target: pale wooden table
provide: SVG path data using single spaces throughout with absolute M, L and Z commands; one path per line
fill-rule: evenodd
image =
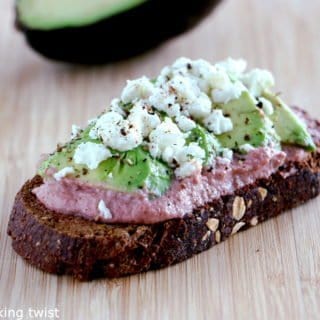
M 19 309 L 53 307 L 59 308 L 60 319 L 271 319 L 320 319 L 320 199 L 312 201 L 308 204 L 243 233 L 184 263 L 162 270 L 114 281 L 102 280 L 89 283 L 79 283 L 70 278 L 47 275 L 28 265 L 12 251 L 10 239 L 6 236 L 6 226 L 15 194 L 26 179 L 34 174 L 39 154 L 53 150 L 57 142 L 68 139 L 71 123 L 84 124 L 86 120 L 100 112 L 112 97 L 117 95 L 127 79 L 145 74 L 151 76 L 157 74 L 163 65 L 170 63 L 179 56 L 202 57 L 214 61 L 229 56 L 246 58 L 252 66 L 262 66 L 272 69 L 277 79 L 277 89 L 283 92 L 287 101 L 304 106 L 315 116 L 320 117 L 319 89 L 320 79 L 320 1 L 312 0 L 228 0 L 197 29 L 141 57 L 125 62 L 98 68 L 83 68 L 51 63 L 41 58 L 27 48 L 21 36 L 13 28 L 12 1 L 2 0 L 0 4 L 0 108 L 1 112 L 0 135 L 0 211 L 0 308 L 12 308 Z

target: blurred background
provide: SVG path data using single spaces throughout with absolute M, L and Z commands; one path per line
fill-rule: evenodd
M 0 210 L 0 302 L 12 307 L 46 305 L 60 305 L 65 319 L 87 319 L 98 310 L 101 318 L 122 319 L 127 311 L 136 319 L 172 319 L 172 314 L 184 319 L 204 319 L 217 314 L 224 319 L 289 319 L 316 319 L 320 311 L 320 256 L 319 249 L 320 235 L 319 200 L 308 207 L 303 207 L 295 211 L 308 211 L 303 215 L 286 215 L 238 236 L 187 262 L 166 270 L 121 280 L 117 283 L 97 282 L 91 285 L 75 283 L 70 279 L 46 275 L 27 265 L 13 253 L 5 231 L 14 196 L 24 181 L 34 175 L 39 155 L 53 150 L 57 142 L 68 140 L 72 123 L 83 125 L 102 110 L 112 98 L 118 95 L 126 80 L 146 75 L 150 77 L 156 75 L 164 65 L 172 63 L 177 57 L 203 58 L 213 62 L 229 57 L 246 59 L 250 67 L 268 68 L 275 74 L 276 90 L 283 93 L 283 97 L 288 103 L 304 107 L 315 117 L 320 117 L 319 98 L 320 70 L 320 2 L 313 0 L 272 0 L 268 1 L 246 0 L 226 0 L 194 29 L 139 56 L 122 61 L 99 66 L 82 66 L 54 62 L 44 58 L 28 47 L 24 38 L 14 27 L 14 5 L 12 1 L 0 0 L 0 11 L 0 144 Z M 84 301 L 77 310 L 71 307 L 72 303 L 77 306 L 77 301 Z M 69 308 L 65 302 L 70 301 Z

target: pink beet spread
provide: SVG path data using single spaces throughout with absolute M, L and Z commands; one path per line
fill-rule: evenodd
M 243 159 L 235 159 L 231 162 L 221 158 L 216 159 L 216 167 L 212 170 L 203 169 L 202 173 L 180 180 L 175 180 L 168 191 L 162 196 L 152 200 L 148 198 L 148 193 L 142 190 L 132 193 L 128 193 L 111 190 L 98 186 L 88 184 L 74 178 L 64 178 L 59 181 L 50 178 L 46 179 L 45 183 L 33 190 L 38 199 L 49 209 L 66 214 L 80 215 L 86 218 L 114 223 L 154 223 L 183 216 L 190 213 L 196 208 L 224 195 L 231 194 L 237 189 L 250 184 L 258 179 L 267 178 L 275 172 L 286 160 L 293 161 L 300 161 L 309 154 L 302 149 L 293 147 L 286 147 L 284 151 L 279 151 L 269 148 L 261 148 L 253 150 Z M 111 219 L 105 219 L 99 210 L 98 205 L 100 200 L 104 201 L 112 215 Z

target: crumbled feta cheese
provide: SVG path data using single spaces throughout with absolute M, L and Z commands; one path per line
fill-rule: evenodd
M 214 72 L 211 75 L 209 79 L 210 87 L 214 89 L 222 89 L 231 85 L 231 81 L 228 75 L 224 69 L 219 68 L 215 68 Z
M 201 93 L 201 92 L 195 81 L 191 78 L 180 75 L 175 75 L 168 83 L 168 87 L 173 91 L 173 95 L 177 96 L 180 103 L 190 102 L 191 101 L 195 101 L 197 98 Z
M 162 159 L 169 164 L 173 164 L 172 163 L 174 159 L 175 152 L 173 147 L 169 146 L 171 147 L 167 147 L 163 150 L 162 155 Z
M 147 109 L 150 107 L 142 102 L 135 104 L 130 111 L 130 115 L 128 116 L 128 120 L 131 125 L 139 127 L 139 129 L 142 133 L 143 137 L 147 137 L 153 129 L 157 127 L 161 122 L 161 121 L 158 115 L 154 113 L 152 109 Z
M 87 121 L 88 125 L 93 125 L 97 120 L 97 118 L 93 118 L 91 119 L 90 119 Z
M 66 167 L 57 172 L 53 174 L 54 179 L 58 181 L 59 181 L 63 178 L 67 176 L 67 175 L 74 174 L 75 172 L 73 167 Z
M 175 175 L 179 178 L 184 178 L 188 176 L 190 176 L 201 171 L 202 166 L 201 162 L 194 160 L 192 160 L 184 163 L 175 170 Z
M 89 137 L 92 139 L 98 139 L 99 137 L 97 131 L 97 130 L 94 126 L 89 132 Z
M 95 135 L 101 138 L 103 142 L 106 146 L 114 149 L 120 151 L 125 151 L 133 149 L 140 145 L 143 141 L 143 137 L 141 129 L 139 124 L 134 124 L 129 121 L 124 119 L 123 116 L 118 113 L 112 111 L 104 114 L 98 119 L 95 125 L 91 130 L 89 134 L 90 137 L 95 136 Z
M 150 80 L 146 77 L 145 76 L 138 79 L 132 81 L 128 80 L 127 83 L 126 87 L 124 88 L 122 92 L 121 99 L 124 103 L 128 103 L 133 102 L 139 99 L 145 99 L 149 97 L 153 92 L 154 90 L 154 86 Z
M 180 71 L 185 70 L 187 71 L 188 67 L 188 65 L 190 65 L 194 62 L 190 59 L 185 57 L 179 57 L 172 65 L 172 69 Z
M 200 147 L 199 147 L 197 143 L 190 143 L 189 145 L 185 146 L 176 152 L 175 160 L 180 164 L 182 164 L 185 162 L 187 162 L 193 159 L 198 160 L 201 164 L 201 159 L 202 161 L 205 157 L 205 151 Z
M 230 118 L 224 116 L 222 110 L 218 109 L 214 109 L 210 114 L 204 121 L 204 125 L 212 132 L 216 135 L 220 135 L 221 134 L 232 130 L 233 128 L 233 124 Z
M 81 132 L 81 128 L 78 126 L 74 124 L 72 126 L 71 135 L 71 139 L 73 139 L 77 137 L 78 137 L 78 136 Z
M 240 152 L 247 153 L 248 153 L 253 150 L 256 149 L 250 144 L 244 144 L 240 146 L 239 147 Z
M 157 86 L 161 87 L 161 86 L 166 84 L 171 78 L 172 74 L 172 69 L 168 66 L 167 66 L 163 68 L 160 73 L 156 80 L 156 82 Z
M 148 146 L 150 154 L 153 158 L 157 158 L 158 156 L 158 159 L 161 155 L 161 151 L 158 145 L 159 144 L 153 143 L 149 143 Z
M 171 104 L 168 104 L 166 110 L 167 115 L 171 117 L 176 117 L 180 115 L 180 110 L 181 108 L 179 104 L 175 103 Z
M 197 143 L 191 143 L 189 144 L 179 148 L 171 147 L 173 146 L 167 147 L 165 148 L 162 154 L 162 159 L 170 165 L 176 166 L 174 165 L 178 164 L 181 167 L 183 167 L 185 163 L 189 163 L 191 161 L 196 161 L 197 163 L 201 165 L 206 155 L 204 150 L 200 147 L 199 147 Z
M 247 73 L 242 77 L 242 81 L 244 84 L 246 86 L 253 96 L 257 97 L 261 96 L 263 92 L 269 89 L 274 86 L 275 82 L 273 76 L 269 71 L 260 69 L 253 69 L 253 70 Z
M 175 120 L 178 126 L 183 132 L 187 132 L 190 131 L 196 127 L 196 123 L 194 121 L 187 117 L 183 115 L 176 117 Z
M 176 101 L 175 96 L 169 94 L 169 93 L 162 89 L 157 88 L 154 92 L 149 98 L 149 102 L 151 106 L 153 106 L 156 110 L 160 111 L 164 111 L 166 113 L 171 117 L 178 116 L 180 113 L 180 105 L 176 103 Z
M 224 158 L 230 161 L 233 159 L 233 151 L 230 149 L 224 148 L 222 151 L 222 158 Z
M 172 122 L 171 118 L 165 118 L 165 120 L 159 125 L 150 133 L 149 138 L 151 145 L 149 145 L 149 149 L 152 156 L 155 157 L 160 158 L 163 152 L 167 147 L 171 147 L 177 150 L 184 146 L 185 142 L 185 138 L 183 133 L 180 130 L 176 124 Z
M 188 69 L 189 73 L 197 83 L 197 84 L 201 91 L 207 94 L 209 93 L 212 88 L 212 82 L 214 75 L 215 71 L 215 67 L 211 64 L 203 59 L 193 61 L 189 62 L 187 66 L 189 67 Z
M 97 168 L 101 162 L 111 157 L 112 155 L 111 153 L 104 145 L 91 142 L 86 142 L 78 145 L 76 149 L 74 154 L 73 159 L 76 164 L 80 164 L 85 165 L 90 169 L 92 170 Z
M 210 113 L 212 106 L 212 102 L 208 96 L 204 93 L 202 92 L 196 100 L 188 105 L 187 109 L 190 115 L 196 119 L 202 119 L 208 116 Z
M 259 100 L 262 104 L 262 109 L 265 114 L 268 115 L 268 116 L 273 114 L 274 110 L 272 103 L 268 100 L 262 97 L 260 97 Z
M 213 89 L 211 94 L 214 103 L 221 103 L 225 104 L 229 102 L 230 101 L 240 98 L 241 95 L 243 91 L 247 91 L 243 84 L 242 83 L 238 81 L 234 83 L 229 85 L 222 89 Z
M 117 98 L 116 98 L 112 100 L 110 106 L 105 110 L 107 111 L 111 111 L 121 114 L 123 116 L 127 115 L 126 114 L 121 105 L 121 100 Z
M 187 58 L 180 58 L 170 67 L 165 67 L 162 71 L 160 75 L 157 80 L 158 83 L 163 85 L 171 79 L 176 76 L 182 76 L 191 79 L 199 87 L 201 91 L 208 94 L 212 88 L 222 88 L 226 85 L 230 85 L 230 79 L 224 68 L 217 67 L 202 59 L 196 60 L 191 60 Z
M 246 61 L 242 59 L 235 59 L 229 58 L 216 64 L 216 67 L 224 69 L 231 79 L 232 81 L 237 80 L 246 69 L 247 65 Z
M 102 214 L 103 218 L 107 220 L 112 219 L 112 215 L 109 209 L 108 207 L 107 209 L 105 202 L 102 200 L 100 200 L 98 204 L 98 209 L 101 214 Z

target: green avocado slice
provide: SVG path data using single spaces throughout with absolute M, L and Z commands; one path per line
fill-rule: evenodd
M 138 6 L 147 1 L 148 0 L 66 0 L 62 1 L 58 0 L 17 0 L 17 8 L 19 19 L 23 24 L 31 29 L 49 30 L 52 29 L 70 27 L 76 27 L 88 25 L 110 17 Z
M 85 165 L 79 165 L 74 163 L 72 159 L 75 150 L 78 145 L 83 142 L 89 142 L 100 143 L 100 141 L 89 138 L 90 125 L 78 138 L 73 140 L 49 156 L 40 166 L 38 173 L 45 178 L 47 169 L 53 167 L 58 171 L 71 165 L 75 171 L 75 177 L 86 183 L 98 184 L 102 184 L 113 190 L 129 192 L 145 188 L 151 196 L 161 196 L 170 187 L 172 178 L 172 169 L 160 161 L 152 158 L 148 152 L 144 150 L 141 146 L 126 152 L 114 152 L 114 157 L 108 159 L 104 161 L 94 170 L 88 170 Z
M 204 165 L 209 165 L 213 155 L 218 154 L 221 150 L 222 152 L 222 147 L 220 143 L 215 136 L 209 133 L 206 129 L 199 125 L 198 125 L 193 129 L 192 129 L 187 139 L 186 138 L 186 143 L 189 144 L 193 142 L 197 143 L 205 152 L 205 158 Z
M 290 108 L 277 96 L 269 92 L 265 92 L 263 96 L 273 104 L 274 110 L 273 114 L 269 116 L 274 126 L 277 133 L 280 137 L 282 142 L 290 144 L 295 144 L 301 146 L 305 148 L 309 151 L 315 151 L 316 147 L 309 132 L 308 131 L 306 126 Z
M 249 144 L 255 147 L 265 145 L 271 140 L 277 143 L 278 138 L 276 137 L 271 125 L 268 122 L 264 114 L 256 107 L 256 103 L 253 97 L 247 92 L 243 92 L 239 99 L 233 100 L 226 104 L 216 106 L 222 109 L 225 116 L 230 116 L 233 124 L 233 130 L 218 136 L 219 141 L 223 147 L 238 150 L 242 145 Z

